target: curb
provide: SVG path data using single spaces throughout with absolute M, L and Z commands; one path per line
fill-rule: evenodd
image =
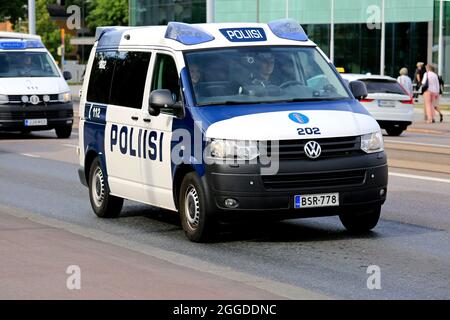
M 431 130 L 429 129 L 413 128 L 409 128 L 405 131 L 407 132 L 420 133 L 432 134 L 437 135 L 441 135 L 450 134 L 450 131 Z

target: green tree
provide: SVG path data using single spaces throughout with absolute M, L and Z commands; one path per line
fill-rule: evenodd
M 89 13 L 86 20 L 88 27 L 94 30 L 99 26 L 124 26 L 128 25 L 128 0 L 91 0 L 89 7 Z
M 3 0 L 1 1 L 0 2 L 0 21 L 3 21 L 5 17 L 9 17 L 9 22 L 10 20 L 13 24 L 14 23 L 19 19 L 17 18 L 22 18 L 26 17 L 27 13 L 25 6 L 27 4 L 27 0 Z

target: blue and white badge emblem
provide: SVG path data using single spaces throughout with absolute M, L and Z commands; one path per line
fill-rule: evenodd
M 306 116 L 302 114 L 297 112 L 294 112 L 289 114 L 289 118 L 293 121 L 300 124 L 305 124 L 309 122 L 309 118 Z

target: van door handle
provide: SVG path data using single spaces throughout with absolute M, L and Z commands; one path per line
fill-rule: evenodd
M 144 118 L 143 121 L 147 123 L 150 123 L 151 121 L 151 119 L 149 118 Z
M 138 116 L 132 116 L 131 119 L 135 121 L 137 121 L 139 119 Z

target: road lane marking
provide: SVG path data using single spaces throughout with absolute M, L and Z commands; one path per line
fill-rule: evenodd
M 423 143 L 414 142 L 404 141 L 395 140 L 385 139 L 384 142 L 402 144 L 415 145 L 420 146 L 431 147 L 446 148 L 450 148 L 450 146 L 448 145 L 435 144 Z
M 78 146 L 79 145 L 67 144 L 63 144 L 63 146 L 65 146 L 73 148 L 77 148 Z
M 335 298 L 302 287 L 265 278 L 240 271 L 236 271 L 230 267 L 225 266 L 205 261 L 191 256 L 162 249 L 146 244 L 131 240 L 93 228 L 79 225 L 54 218 L 50 218 L 37 213 L 11 206 L 0 204 L 0 211 L 17 217 L 30 219 L 32 221 L 44 225 L 65 230 L 75 234 L 83 236 L 90 239 L 111 244 L 154 257 L 161 260 L 177 265 L 245 284 L 252 287 L 260 289 L 287 299 L 300 300 L 330 300 Z
M 449 183 L 450 185 L 450 179 L 446 179 L 438 178 L 423 176 L 407 174 L 392 172 L 390 172 L 389 175 L 392 176 L 407 178 L 415 179 L 420 180 L 431 181 L 436 182 Z
M 39 155 L 35 155 L 26 153 L 21 153 L 21 155 L 34 158 L 40 158 L 40 156 Z

